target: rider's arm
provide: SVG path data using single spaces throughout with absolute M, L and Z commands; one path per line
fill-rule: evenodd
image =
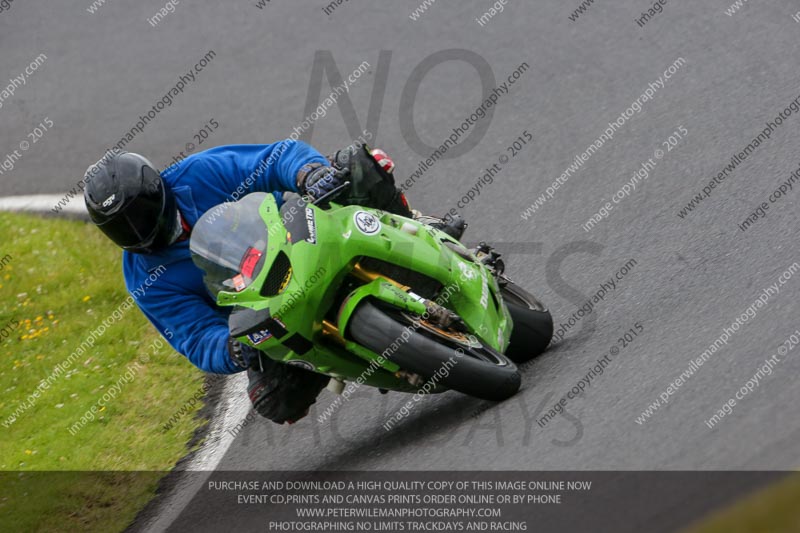
M 147 274 L 137 273 L 126 260 L 125 271 L 126 285 L 142 312 L 174 349 L 188 358 L 192 364 L 207 372 L 229 374 L 243 370 L 231 360 L 227 344 L 229 336 L 226 314 L 215 306 L 202 283 L 186 283 L 196 275 L 188 269 L 195 268 L 190 262 L 182 261 L 166 265 L 165 269 L 148 287 L 143 287 L 137 278 L 146 278 Z
M 216 147 L 202 153 L 203 161 L 208 167 L 210 174 L 223 181 L 223 187 L 230 195 L 235 193 L 234 200 L 252 192 L 265 192 L 286 191 L 297 192 L 297 175 L 306 164 L 317 163 L 327 166 L 329 162 L 320 152 L 304 142 L 288 139 L 276 143 L 264 145 L 232 145 Z

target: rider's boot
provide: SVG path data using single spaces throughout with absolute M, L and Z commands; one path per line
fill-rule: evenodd
M 413 219 L 422 223 L 442 231 L 457 240 L 461 239 L 468 225 L 464 219 L 459 215 L 455 215 L 451 217 L 443 218 L 445 219 L 432 216 L 424 215 L 415 209 L 412 209 Z
M 411 215 L 415 220 L 440 230 L 459 241 L 468 225 L 460 215 L 449 216 L 444 218 L 422 215 L 419 211 L 411 209 L 403 192 L 394 186 L 394 173 L 395 165 L 391 158 L 381 149 L 368 149 L 365 154 L 360 153 L 360 147 L 351 146 L 326 157 L 334 167 L 340 169 L 349 168 L 353 159 L 362 156 L 370 157 L 378 165 L 372 167 L 368 164 L 362 167 L 365 173 L 372 172 L 373 181 L 384 184 L 386 191 L 383 195 L 383 203 L 379 205 L 363 204 L 378 207 L 387 211 L 405 216 Z M 374 172 L 381 175 L 375 177 Z

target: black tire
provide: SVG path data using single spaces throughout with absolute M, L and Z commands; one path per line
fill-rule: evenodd
M 439 372 L 439 378 L 436 383 L 450 389 L 478 398 L 494 401 L 502 401 L 514 395 L 520 389 L 521 377 L 516 365 L 503 354 L 483 345 L 479 347 L 460 344 L 452 338 L 422 326 L 413 329 L 405 342 L 399 341 L 413 322 L 410 317 L 398 311 L 380 308 L 369 302 L 363 302 L 353 313 L 348 330 L 353 339 L 363 346 L 378 354 L 383 354 L 394 342 L 398 348 L 386 356 L 404 370 L 417 374 L 428 381 Z M 459 348 L 463 349 L 463 354 L 459 356 L 455 351 Z M 447 362 L 451 361 L 448 369 Z
M 544 352 L 552 339 L 553 331 L 553 321 L 550 312 L 532 295 L 509 280 L 505 280 L 505 284 L 501 284 L 501 294 L 513 321 L 513 329 L 509 345 L 505 353 L 515 364 L 523 364 Z

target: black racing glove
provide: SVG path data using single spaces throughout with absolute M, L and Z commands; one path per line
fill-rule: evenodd
M 310 406 L 316 402 L 316 398 L 329 381 L 330 377 L 298 367 L 275 361 L 267 357 L 262 357 L 264 372 L 257 367 L 248 368 L 248 394 L 255 410 L 262 416 L 278 424 L 293 423 L 302 418 L 308 413 Z
M 338 151 L 327 157 L 334 168 L 348 170 L 347 179 L 351 184 L 348 190 L 339 195 L 335 201 L 344 205 L 361 205 L 386 211 L 408 217 L 413 215 L 404 196 L 400 190 L 396 188 L 392 172 L 394 164 L 383 151 L 377 149 L 371 150 L 365 145 L 358 147 L 352 146 Z
M 311 163 L 303 167 L 298 174 L 297 179 L 298 188 L 300 192 L 313 198 L 317 199 L 332 191 L 343 184 L 346 180 L 349 174 L 349 170 L 345 169 L 339 169 L 327 166 L 323 166 L 319 163 Z
M 257 349 L 231 338 L 228 344 L 231 357 L 239 367 L 247 368 L 249 381 L 248 394 L 255 410 L 262 416 L 278 424 L 292 423 L 304 417 L 322 389 L 325 388 L 330 378 L 324 375 L 276 361 Z

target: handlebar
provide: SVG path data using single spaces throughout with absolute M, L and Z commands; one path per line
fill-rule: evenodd
M 335 195 L 345 190 L 351 186 L 351 181 L 345 181 L 345 182 L 319 198 L 312 201 L 312 205 L 320 205 L 324 202 L 328 201 Z

